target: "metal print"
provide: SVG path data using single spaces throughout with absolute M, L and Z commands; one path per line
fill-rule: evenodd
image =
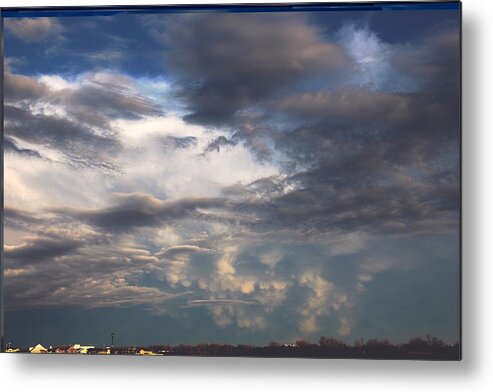
M 460 16 L 459 2 L 402 2 L 394 3 L 364 3 L 201 6 L 2 9 L 3 37 L 3 158 L 2 351 L 63 354 L 199 355 L 219 356 L 420 359 L 460 360 L 460 345 Z

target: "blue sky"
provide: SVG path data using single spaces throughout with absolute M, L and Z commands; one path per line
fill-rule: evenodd
M 340 338 L 351 343 L 357 338 L 387 338 L 395 342 L 430 334 L 451 342 L 459 340 L 459 10 L 452 9 L 213 13 L 118 13 L 94 16 L 39 14 L 5 19 L 5 274 L 6 340 L 21 345 L 79 342 L 101 344 L 115 331 L 120 344 L 185 343 L 213 342 L 266 344 L 273 340 L 289 342 L 299 338 L 315 341 L 322 335 Z

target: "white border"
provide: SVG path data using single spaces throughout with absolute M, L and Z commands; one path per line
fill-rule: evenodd
M 492 2 L 487 0 L 463 0 L 463 325 L 463 362 L 455 362 L 281 359 L 221 358 L 158 358 L 41 356 L 0 354 L 0 383 L 3 390 L 43 389 L 50 390 L 61 388 L 79 391 L 90 389 L 111 391 L 153 389 L 159 391 L 247 391 L 254 390 L 315 391 L 323 388 L 338 391 L 448 391 L 488 391 L 493 384 L 493 307 L 491 301 L 493 297 L 493 266 L 492 239 L 493 233 L 489 231 L 493 217 L 493 130 L 491 126 L 492 108 L 493 39 Z M 197 4 L 201 1 L 176 0 L 176 2 L 148 0 L 90 1 L 30 1 L 0 0 L 0 6 L 112 5 Z M 267 3 L 276 1 L 243 1 L 243 3 Z M 216 0 L 210 3 L 232 3 L 228 1 Z

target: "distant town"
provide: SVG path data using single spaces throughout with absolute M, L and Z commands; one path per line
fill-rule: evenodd
M 322 336 L 316 344 L 305 340 L 298 340 L 293 343 L 279 343 L 274 341 L 265 346 L 204 343 L 193 345 L 180 344 L 175 346 L 163 344 L 159 345 L 119 347 L 115 345 L 100 347 L 93 345 L 75 344 L 55 346 L 45 346 L 39 343 L 27 348 L 20 348 L 8 343 L 4 352 L 11 353 L 50 354 L 109 355 L 168 356 L 215 356 L 238 357 L 284 357 L 335 358 L 400 359 L 461 360 L 460 343 L 448 344 L 437 338 L 429 336 L 425 338 L 414 338 L 405 343 L 399 344 L 394 344 L 385 339 L 381 340 L 375 339 L 357 339 L 352 346 L 338 339 Z

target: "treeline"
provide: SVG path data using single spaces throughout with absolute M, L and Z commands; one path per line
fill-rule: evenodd
M 144 348 L 148 350 L 166 355 L 199 356 L 240 356 L 263 357 L 302 357 L 325 358 L 369 358 L 392 359 L 427 359 L 460 360 L 460 348 L 458 343 L 450 345 L 435 337 L 419 338 L 414 338 L 403 344 L 394 344 L 387 340 L 370 339 L 366 341 L 362 339 L 356 340 L 352 346 L 338 339 L 322 336 L 316 344 L 305 340 L 299 340 L 292 344 L 283 344 L 272 342 L 266 346 L 217 344 L 213 343 L 203 343 L 195 345 L 188 345 L 182 344 L 174 346 L 166 345 L 155 345 Z

